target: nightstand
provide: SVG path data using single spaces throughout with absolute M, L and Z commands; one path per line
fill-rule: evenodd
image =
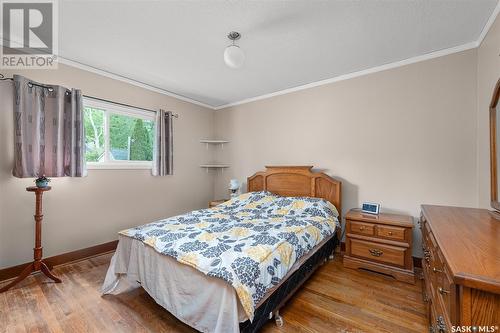
M 398 280 L 414 284 L 415 282 L 414 277 L 412 251 L 412 238 L 413 220 L 411 216 L 382 213 L 378 215 L 372 215 L 363 213 L 358 209 L 353 209 L 346 214 L 346 250 L 343 261 L 345 267 L 357 269 L 361 268 L 378 272 L 391 276 Z
M 209 201 L 208 206 L 210 208 L 212 208 L 229 200 L 230 199 L 219 199 L 221 200 L 217 200 Z

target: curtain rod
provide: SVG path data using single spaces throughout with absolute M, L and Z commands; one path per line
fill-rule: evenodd
M 83 97 L 92 99 L 104 102 L 115 104 L 122 106 L 133 108 L 145 111 L 152 112 L 156 113 L 157 111 L 140 107 L 135 106 L 123 103 L 113 101 L 105 99 L 87 95 L 83 95 Z M 179 115 L 176 113 L 172 113 L 172 117 L 177 118 L 179 118 Z
M 0 80 L 3 80 L 1 81 L 6 80 L 13 80 L 13 78 L 6 77 L 2 74 L 0 74 Z
M 158 111 L 154 110 L 148 109 L 135 106 L 123 103 L 121 103 L 109 100 L 96 97 L 87 95 L 83 95 L 83 97 L 92 99 L 104 102 L 115 104 L 123 106 L 137 109 L 145 111 L 152 112 L 156 113 Z M 39 84 L 29 81 L 28 84 L 29 85 L 33 86 L 34 85 L 39 87 L 48 89 L 49 91 L 53 91 L 53 88 L 49 86 Z M 2 74 L 0 74 L 0 79 L 1 81 L 6 80 L 13 80 L 13 78 L 6 77 Z M 179 118 L 179 114 L 175 113 L 171 113 L 173 118 Z

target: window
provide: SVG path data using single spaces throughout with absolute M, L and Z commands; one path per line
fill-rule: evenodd
M 154 113 L 120 105 L 96 100 L 85 97 L 83 101 L 84 109 L 84 118 L 86 153 L 86 160 L 88 168 L 98 168 L 113 169 L 152 168 L 154 137 Z

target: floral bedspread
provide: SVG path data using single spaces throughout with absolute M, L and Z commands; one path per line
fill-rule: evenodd
M 179 262 L 191 266 L 207 275 L 223 279 L 233 286 L 248 317 L 252 320 L 256 305 L 264 296 L 267 290 L 278 284 L 296 261 L 327 237 L 333 234 L 338 225 L 337 210 L 332 204 L 323 199 L 303 197 L 282 197 L 266 192 L 251 192 L 239 196 L 214 208 L 199 210 L 125 230 L 121 234 L 139 240 L 152 247 L 159 253 L 173 257 Z

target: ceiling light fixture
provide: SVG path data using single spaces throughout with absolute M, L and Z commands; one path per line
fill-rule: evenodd
M 227 47 L 224 52 L 224 60 L 227 66 L 234 69 L 240 68 L 244 63 L 245 59 L 245 55 L 243 51 L 239 46 L 235 45 L 235 41 L 241 38 L 241 34 L 237 32 L 233 31 L 226 36 L 232 41 L 232 44 Z

